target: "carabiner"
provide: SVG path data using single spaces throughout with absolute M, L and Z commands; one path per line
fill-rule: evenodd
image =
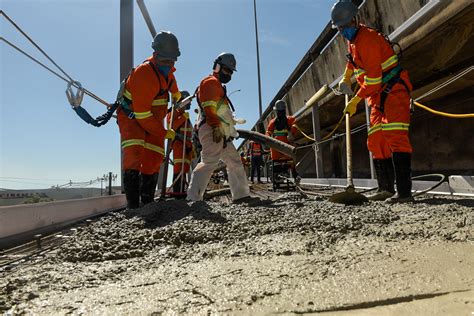
M 68 100 L 70 104 L 73 108 L 76 108 L 80 106 L 82 102 L 84 94 L 84 91 L 80 82 L 76 81 L 70 81 L 67 86 L 66 93 Z M 78 87 L 76 93 L 73 92 L 72 89 L 73 84 Z

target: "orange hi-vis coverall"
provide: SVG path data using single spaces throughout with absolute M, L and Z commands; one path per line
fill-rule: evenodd
M 278 117 L 271 120 L 267 128 L 266 133 L 269 136 L 286 143 L 289 143 L 288 138 L 288 134 L 290 131 L 293 136 L 298 132 L 294 126 L 296 119 L 292 116 L 287 116 L 286 118 L 287 122 L 282 129 L 278 129 L 277 126 L 276 121 Z M 274 161 L 284 161 L 291 160 L 290 157 L 272 148 L 271 149 L 271 159 Z
M 172 128 L 176 133 L 172 148 L 173 154 L 173 164 L 174 162 L 173 170 L 174 174 L 180 174 L 183 164 L 184 166 L 183 173 L 185 174 L 189 172 L 193 151 L 192 135 L 193 127 L 191 122 L 189 119 L 189 114 L 183 111 L 179 110 L 180 111 L 175 111 L 174 115 Z M 169 126 L 171 118 L 171 111 L 167 115 L 167 122 Z M 186 134 L 186 144 L 184 144 L 184 137 Z
M 391 158 L 393 152 L 401 152 L 412 153 L 412 148 L 408 133 L 410 121 L 410 97 L 408 89 L 413 90 L 406 70 L 400 70 L 398 63 L 398 57 L 394 52 L 389 42 L 378 32 L 364 25 L 360 25 L 355 40 L 349 43 L 349 53 L 353 60 L 348 62 L 346 67 L 353 70 L 360 88 L 356 95 L 363 99 L 367 98 L 368 104 L 371 108 L 370 121 L 370 126 L 367 143 L 369 151 L 373 154 L 373 159 L 384 159 Z M 381 100 L 382 92 L 387 86 L 384 78 L 392 72 L 399 73 L 400 79 L 386 96 L 386 100 L 382 107 Z
M 206 188 L 213 172 L 218 166 L 219 160 L 222 160 L 226 165 L 232 198 L 234 200 L 246 197 L 250 195 L 249 189 L 245 172 L 237 151 L 232 142 L 225 139 L 219 143 L 213 142 L 213 127 L 221 128 L 226 139 L 230 136 L 225 134 L 231 130 L 227 127 L 222 125 L 228 125 L 227 116 L 223 117 L 217 114 L 230 111 L 230 102 L 226 96 L 225 89 L 215 73 L 206 77 L 202 80 L 198 89 L 198 101 L 205 117 L 205 123 L 199 124 L 198 136 L 202 147 L 201 156 L 201 160 L 193 171 L 187 194 L 187 199 L 194 201 L 202 200 Z M 233 127 L 233 123 L 229 126 Z
M 129 110 L 134 111 L 135 117 L 131 120 L 119 106 L 118 111 L 118 121 L 121 137 L 121 145 L 123 156 L 123 162 L 122 166 L 124 170 L 138 170 L 143 174 L 150 175 L 158 172 L 163 161 L 166 130 L 164 127 L 164 121 L 167 111 L 169 99 L 169 93 L 171 93 L 173 100 L 178 100 L 181 96 L 173 72 L 175 71 L 174 66 L 166 78 L 159 72 L 155 64 L 154 58 L 150 57 L 131 72 L 125 84 L 125 88 L 123 94 L 124 99 L 129 105 Z

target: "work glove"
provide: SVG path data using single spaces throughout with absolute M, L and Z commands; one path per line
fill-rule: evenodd
M 289 133 L 287 138 L 290 143 L 293 143 L 295 139 L 295 138 L 291 132 Z
M 343 113 L 349 113 L 350 117 L 351 116 L 356 113 L 358 103 L 361 101 L 361 98 L 356 95 L 347 103 Z
M 189 113 L 188 112 L 184 112 L 183 116 L 187 119 L 189 119 Z
M 353 95 L 353 92 L 351 86 L 352 86 L 351 79 L 353 72 L 353 70 L 349 68 L 346 67 L 345 71 L 341 80 L 338 85 L 338 92 L 341 94 L 349 95 Z
M 216 143 L 221 143 L 224 137 L 224 136 L 220 128 L 221 127 L 213 127 L 212 131 L 213 137 L 213 141 Z
M 168 129 L 167 131 L 166 129 L 166 133 L 165 138 L 170 140 L 174 140 L 175 136 L 176 136 L 176 132 L 172 129 Z

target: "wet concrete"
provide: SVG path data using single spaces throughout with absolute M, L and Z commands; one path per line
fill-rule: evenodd
M 321 196 L 303 200 L 297 193 L 287 193 L 274 200 L 262 200 L 251 205 L 226 203 L 222 201 L 189 204 L 183 201 L 160 202 L 135 211 L 116 212 L 82 228 L 59 249 L 40 258 L 34 258 L 32 263 L 1 273 L 0 290 L 0 312 L 55 314 L 107 313 L 222 314 L 264 314 L 275 313 L 292 314 L 326 312 L 330 314 L 362 313 L 375 312 L 393 314 L 436 314 L 435 306 L 443 306 L 441 315 L 474 312 L 474 200 L 457 198 L 423 198 L 412 204 L 388 205 L 380 202 L 357 206 L 334 205 Z M 414 301 L 422 305 L 411 305 Z

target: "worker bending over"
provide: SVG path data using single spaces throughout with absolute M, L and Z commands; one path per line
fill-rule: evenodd
M 192 137 L 193 127 L 191 122 L 189 119 L 189 113 L 185 111 L 190 109 L 191 103 L 190 101 L 184 108 L 179 108 L 174 111 L 172 128 L 176 134 L 172 144 L 173 160 L 173 195 L 177 197 L 184 197 L 186 193 L 185 187 L 187 183 L 186 178 L 190 168 L 191 161 L 193 158 L 193 146 Z M 181 91 L 181 99 L 184 99 L 190 96 L 189 91 Z M 168 111 L 167 119 L 168 127 L 171 122 L 171 109 Z
M 362 99 L 366 99 L 371 110 L 367 144 L 369 151 L 372 153 L 378 181 L 378 192 L 368 199 L 375 200 L 386 200 L 392 202 L 405 202 L 414 200 L 411 193 L 411 158 L 412 148 L 408 134 L 410 122 L 410 93 L 412 86 L 408 76 L 408 72 L 400 66 L 399 60 L 386 36 L 375 30 L 359 23 L 356 18 L 358 9 L 350 0 L 335 2 L 331 14 L 333 27 L 337 28 L 342 36 L 348 41 L 348 60 L 342 80 L 339 84 L 339 90 L 346 94 L 352 94 L 351 83 L 351 75 L 355 75 L 360 88 L 357 93 L 347 104 L 343 112 L 352 115 L 357 111 L 357 105 Z M 397 194 L 394 196 L 394 173 L 396 178 Z
M 234 55 L 229 53 L 221 53 L 214 62 L 213 69 L 213 74 L 206 77 L 201 81 L 197 91 L 198 103 L 201 109 L 201 116 L 198 125 L 198 136 L 202 147 L 201 156 L 201 160 L 193 171 L 187 196 L 187 200 L 197 201 L 202 200 L 205 191 L 210 179 L 212 173 L 217 167 L 219 160 L 223 160 L 226 165 L 231 193 L 234 201 L 240 200 L 249 197 L 249 189 L 245 173 L 237 151 L 232 143 L 232 139 L 238 136 L 234 127 L 235 121 L 233 115 L 233 106 L 226 94 L 226 89 L 225 84 L 231 80 L 233 72 L 236 71 L 236 61 Z
M 143 204 L 151 203 L 154 199 L 160 166 L 163 161 L 165 139 L 173 139 L 175 134 L 173 130 L 164 128 L 164 120 L 171 94 L 173 101 L 180 99 L 180 93 L 173 73 L 175 70 L 174 65 L 180 53 L 177 39 L 172 33 L 162 31 L 155 36 L 152 45 L 154 52 L 152 56 L 132 70 L 124 82 L 119 93 L 120 106 L 117 110 L 117 116 L 121 137 L 123 181 L 127 202 L 127 208 L 132 209 L 140 207 L 140 197 Z

